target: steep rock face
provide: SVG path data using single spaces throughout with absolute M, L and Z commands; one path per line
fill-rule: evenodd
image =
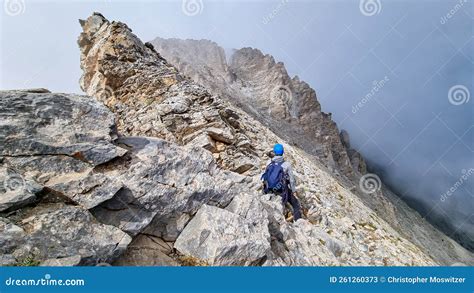
M 183 147 L 157 138 L 135 137 L 117 138 L 116 129 L 112 113 L 104 105 L 89 97 L 73 95 L 12 91 L 0 92 L 1 142 L 1 169 L 0 200 L 4 216 L 18 223 L 24 221 L 22 214 L 32 206 L 39 206 L 31 213 L 34 221 L 49 203 L 62 203 L 66 207 L 56 206 L 56 210 L 70 209 L 62 215 L 67 221 L 78 216 L 70 210 L 74 205 L 83 209 L 81 216 L 84 221 L 91 221 L 92 215 L 100 222 L 118 227 L 128 242 L 118 248 L 124 250 L 131 238 L 122 231 L 132 236 L 142 233 L 174 241 L 190 218 L 202 204 L 227 205 L 233 197 L 232 189 L 241 189 L 238 184 L 245 184 L 245 177 L 218 168 L 211 153 L 200 147 L 195 146 Z M 38 249 L 34 256 L 41 260 L 51 256 L 44 253 L 45 245 L 39 237 L 32 240 Z M 57 231 L 60 237 L 71 238 L 63 235 L 67 222 L 57 222 Z M 113 262 L 117 255 L 112 256 L 105 258 Z M 73 257 L 67 251 L 62 257 Z M 44 222 L 41 227 L 47 227 Z
M 148 44 L 141 43 L 124 24 L 107 21 L 101 14 L 96 14 L 81 22 L 84 31 L 79 39 L 83 72 L 81 85 L 85 91 L 103 101 L 116 115 L 119 132 L 128 135 L 143 135 L 159 137 L 186 147 L 198 146 L 212 153 L 218 168 L 242 174 L 240 185 L 231 187 L 232 198 L 241 193 L 254 197 L 259 193 L 259 175 L 267 160 L 266 154 L 275 142 L 284 141 L 268 129 L 263 122 L 256 119 L 229 103 L 218 94 L 213 95 L 205 88 L 181 75 Z M 361 203 L 359 199 L 335 181 L 318 162 L 316 158 L 286 144 L 286 158 L 297 166 L 299 196 L 305 208 L 310 211 L 314 223 L 308 222 L 309 227 L 320 224 L 321 235 L 331 234 L 327 252 L 333 256 L 331 249 L 336 251 L 335 263 L 348 264 L 356 263 L 363 264 L 428 264 L 434 262 L 417 248 L 402 238 L 387 224 Z M 247 264 L 263 261 L 268 265 L 301 265 L 329 263 L 315 246 L 300 246 L 302 241 L 310 241 L 308 232 L 294 232 L 294 226 L 286 222 L 281 215 L 276 222 L 274 214 L 283 212 L 284 208 L 270 205 L 272 210 L 267 217 L 268 225 L 258 227 L 260 235 L 273 232 L 279 236 L 282 228 L 286 237 L 274 237 L 264 259 L 258 260 L 261 255 L 255 256 Z M 237 214 L 234 221 L 220 223 L 202 220 L 209 210 L 200 214 L 200 218 L 193 220 L 194 212 L 179 218 L 171 217 L 173 224 L 168 226 L 184 228 L 183 232 L 178 228 L 175 247 L 180 252 L 218 264 L 241 264 L 242 260 L 219 260 L 219 253 L 205 254 L 199 245 L 185 246 L 180 239 L 199 239 L 200 235 L 193 235 L 205 230 L 214 231 L 216 236 L 226 224 L 232 230 L 236 223 L 245 223 L 245 211 L 228 210 L 224 205 L 217 204 L 218 208 Z M 374 235 L 370 229 L 348 229 L 345 233 L 353 235 L 346 239 L 341 229 L 334 229 L 345 222 L 371 223 L 380 230 Z M 404 252 L 402 257 L 393 252 L 393 257 L 384 260 L 380 258 L 374 259 L 372 255 L 382 255 L 390 246 Z M 222 62 L 223 50 L 217 49 L 201 54 L 212 56 Z M 332 128 L 336 131 L 331 135 L 339 140 L 338 128 Z M 241 247 L 231 248 L 245 252 L 244 241 Z M 186 230 L 188 220 L 191 225 L 196 228 Z M 342 247 L 350 247 L 346 254 L 342 253 Z M 226 71 L 226 66 L 221 66 L 219 70 Z M 227 81 L 221 78 L 216 84 Z M 354 213 L 354 209 L 366 211 Z M 347 165 L 351 167 L 346 153 Z M 216 247 L 215 252 L 225 248 Z M 356 220 L 347 220 L 348 215 Z M 201 200 L 200 205 L 205 204 L 206 200 Z
M 150 44 L 144 45 L 135 35 L 131 34 L 129 29 L 124 23 L 110 22 L 100 15 L 96 14 L 81 23 L 84 31 L 80 36 L 78 42 L 81 49 L 81 66 L 84 71 L 81 81 L 81 88 L 90 95 L 96 96 L 116 114 L 118 130 L 125 135 L 144 135 L 162 138 L 181 145 L 192 144 L 199 144 L 215 153 L 218 163 L 225 168 L 242 173 L 256 166 L 256 156 L 246 143 L 249 139 L 239 130 L 239 126 L 229 127 L 235 114 L 226 111 L 219 97 L 213 96 L 203 87 L 181 76 L 174 67 L 166 62 L 153 48 Z
M 287 141 L 304 149 L 311 154 L 318 156 L 333 172 L 339 171 L 343 174 L 351 178 L 365 168 L 358 166 L 366 164 L 359 155 L 359 161 L 351 161 L 348 151 L 343 145 L 339 137 L 339 131 L 336 125 L 331 119 L 331 115 L 323 112 L 317 100 L 315 91 L 307 84 L 296 77 L 290 78 L 283 64 L 275 61 L 271 55 L 265 55 L 257 49 L 247 48 L 235 50 L 227 63 L 224 50 L 215 43 L 205 40 L 186 40 L 157 38 L 151 42 L 163 56 L 183 72 L 194 80 L 205 85 L 215 93 L 225 97 L 234 104 L 243 109 Z
M 321 158 L 330 169 L 337 170 L 350 177 L 354 176 L 348 155 L 338 136 L 339 132 L 336 125 L 331 119 L 329 114 L 323 113 L 317 100 L 315 91 L 309 87 L 309 85 L 295 77 L 291 79 L 282 63 L 276 63 L 272 56 L 264 55 L 260 50 L 249 48 L 244 48 L 233 52 L 229 66 L 236 77 L 233 87 L 244 93 L 244 101 L 250 105 L 254 105 L 255 110 L 260 113 L 260 117 L 267 120 L 269 125 L 276 125 L 272 128 L 277 134 L 281 133 L 285 136 L 291 137 L 289 142 L 294 142 L 308 152 Z
M 331 173 L 335 174 L 339 182 L 356 193 L 363 202 L 398 231 L 441 263 L 452 264 L 458 258 L 473 262 L 472 255 L 457 245 L 452 246 L 452 239 L 443 234 L 426 221 L 384 186 L 374 193 L 366 193 L 358 188 L 361 175 L 368 171 L 364 158 L 351 147 L 349 135 L 344 129 L 339 133 L 336 125 L 331 119 L 330 115 L 322 112 L 314 90 L 307 84 L 296 77 L 290 79 L 282 63 L 276 62 L 272 56 L 263 54 L 258 49 L 246 48 L 235 50 L 225 63 L 221 63 L 224 58 L 224 50 L 215 43 L 205 40 L 185 40 L 156 38 L 152 42 L 159 52 L 182 72 L 194 80 L 207 86 L 213 93 L 221 95 L 262 123 L 287 142 L 300 147 L 305 151 L 318 157 Z M 204 51 L 217 53 L 205 55 Z M 415 231 L 406 227 L 416 227 Z
M 354 170 L 359 173 L 362 174 L 366 174 L 367 172 L 367 166 L 361 154 L 352 148 L 351 147 L 350 141 L 350 137 L 347 131 L 343 130 L 341 130 L 340 134 L 340 138 L 343 145 L 346 149 L 351 163 Z

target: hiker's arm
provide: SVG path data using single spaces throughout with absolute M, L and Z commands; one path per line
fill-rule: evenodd
M 261 181 L 263 181 L 263 176 L 267 170 L 268 167 L 271 162 L 271 161 L 270 159 L 267 163 L 263 173 L 262 174 L 260 178 Z
M 293 175 L 292 169 L 290 164 L 287 164 L 287 172 L 290 182 L 290 187 L 293 193 L 296 193 L 296 184 L 295 179 Z

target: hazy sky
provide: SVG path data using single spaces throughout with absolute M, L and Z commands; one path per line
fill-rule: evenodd
M 246 46 L 255 47 L 283 62 L 291 75 L 297 75 L 315 89 L 324 112 L 331 112 L 340 128 L 349 130 L 354 147 L 370 160 L 378 163 L 401 188 L 406 196 L 414 196 L 428 204 L 431 209 L 456 223 L 460 230 L 474 231 L 474 101 L 469 99 L 474 92 L 474 79 L 473 1 L 456 0 L 428 1 L 363 0 L 345 1 L 187 1 L 55 1 L 3 0 L 1 22 L 1 89 L 45 87 L 53 91 L 81 93 L 78 82 L 81 72 L 79 66 L 79 51 L 76 41 L 81 29 L 76 19 L 85 18 L 94 11 L 99 11 L 109 19 L 123 21 L 145 42 L 157 36 L 214 40 L 226 49 L 239 48 Z M 442 196 L 451 188 L 455 189 L 452 195 Z

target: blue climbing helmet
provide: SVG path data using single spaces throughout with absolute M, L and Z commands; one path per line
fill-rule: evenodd
M 284 148 L 282 144 L 275 144 L 273 149 L 274 153 L 274 154 L 279 156 L 283 155 L 284 151 Z

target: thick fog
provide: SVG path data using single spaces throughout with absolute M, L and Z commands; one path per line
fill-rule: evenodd
M 84 1 L 67 2 L 4 0 L 1 18 L 1 89 L 45 87 L 53 91 L 68 92 L 81 92 L 78 82 L 81 72 L 79 66 L 79 50 L 75 42 L 81 30 L 77 18 L 85 18 L 94 11 L 99 11 L 110 19 L 126 22 L 141 39 L 147 41 L 157 36 L 213 40 L 227 49 L 249 46 L 257 48 L 283 62 L 291 75 L 297 75 L 314 88 L 324 111 L 332 113 L 340 128 L 348 130 L 353 146 L 363 154 L 371 164 L 396 191 L 418 209 L 421 215 L 452 225 L 450 233 L 464 235 L 464 241 L 473 241 L 474 227 L 474 101 L 470 100 L 474 82 L 473 1 L 456 0 L 424 1 L 367 0 L 359 1 L 208 1 L 204 0 L 174 1 Z

